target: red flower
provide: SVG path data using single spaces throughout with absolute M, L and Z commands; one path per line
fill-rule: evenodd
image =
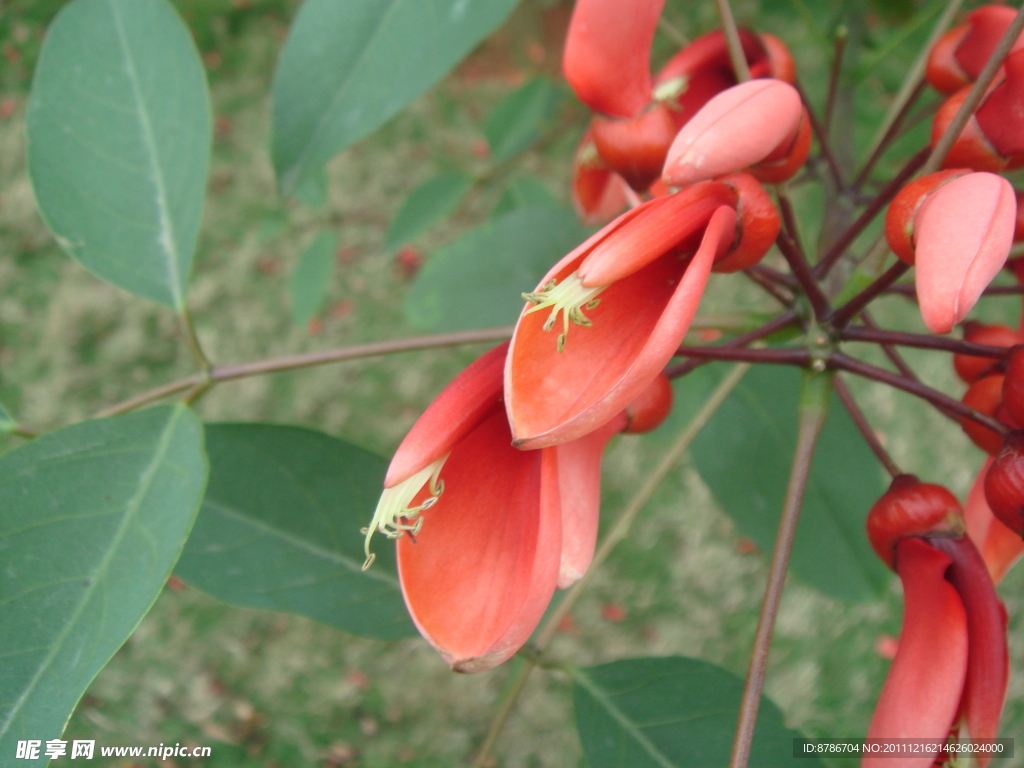
M 895 478 L 888 492 L 875 504 L 868 516 L 868 534 L 876 553 L 899 574 L 904 586 L 905 611 L 898 649 L 869 728 L 868 739 L 912 738 L 942 741 L 963 727 L 973 739 L 995 739 L 1007 690 L 1009 667 L 1006 633 L 1007 617 L 985 565 L 971 539 L 963 534 L 964 522 L 959 502 L 942 486 L 921 483 L 914 476 L 904 475 Z M 913 753 L 895 759 L 885 754 L 864 757 L 863 768 L 931 768 L 937 752 Z

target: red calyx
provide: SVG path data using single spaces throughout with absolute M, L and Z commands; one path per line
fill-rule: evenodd
M 890 204 L 885 218 L 885 234 L 891 249 L 905 263 L 913 265 L 915 261 L 915 249 L 913 235 L 914 220 L 918 210 L 926 197 L 944 184 L 970 172 L 970 168 L 957 168 L 940 171 L 917 179 L 903 187 Z
M 637 192 L 646 190 L 660 174 L 669 148 L 675 136 L 677 129 L 669 110 L 664 104 L 656 103 L 634 118 L 628 119 L 607 117 L 595 115 L 591 124 L 591 133 L 594 144 L 601 159 L 610 169 L 622 176 Z
M 875 552 L 891 568 L 895 569 L 896 542 L 905 537 L 927 537 L 931 535 L 961 536 L 964 530 L 963 511 L 957 498 L 945 487 L 935 484 L 922 483 L 916 476 L 904 474 L 894 478 L 888 491 L 874 504 L 867 517 L 867 533 Z
M 963 70 L 956 58 L 956 51 L 970 30 L 970 24 L 965 24 L 954 28 L 945 33 L 931 49 L 927 63 L 926 76 L 929 83 L 937 90 L 945 94 L 951 94 L 971 84 L 972 80 Z
M 975 81 L 1012 22 L 1016 13 L 1015 9 L 1005 5 L 988 4 L 975 9 L 969 16 L 969 29 L 956 49 L 955 56 L 956 61 L 970 82 Z
M 1017 333 L 1008 326 L 996 324 L 988 325 L 973 321 L 965 323 L 963 337 L 965 341 L 984 345 L 1001 346 L 1009 348 L 1020 341 Z M 965 383 L 972 383 L 980 378 L 990 371 L 997 362 L 992 358 L 969 355 L 958 353 L 953 356 L 953 364 L 957 374 Z M 1024 367 L 1021 374 L 1024 375 Z
M 650 432 L 660 426 L 665 420 L 671 411 L 673 403 L 674 394 L 671 382 L 664 373 L 659 373 L 655 380 L 636 398 L 626 407 L 625 412 L 627 424 L 623 432 L 634 434 Z
M 1017 344 L 1010 349 L 1006 359 L 1006 373 L 1002 388 L 1003 403 L 1009 415 L 1017 425 L 1024 424 L 1024 375 L 1024 345 Z
M 781 227 L 781 219 L 769 195 L 752 175 L 745 173 L 738 173 L 721 177 L 718 181 L 726 184 L 736 190 L 738 197 L 736 208 L 738 216 L 737 224 L 739 231 L 736 242 L 730 251 L 715 263 L 711 271 L 722 273 L 736 272 L 747 268 L 759 262 L 775 242 Z
M 1009 434 L 985 478 L 985 496 L 992 511 L 1001 522 L 1017 534 L 1024 537 L 1024 431 L 1016 431 Z
M 1024 152 L 1024 49 L 1008 56 L 1004 64 L 1006 74 L 1005 78 L 990 94 L 976 113 L 977 122 L 985 136 L 1000 155 L 1007 158 Z
M 970 385 L 962 400 L 963 404 L 989 416 L 999 418 L 1008 424 L 1008 421 L 1001 412 L 1003 403 L 1003 395 L 1002 391 L 1004 378 L 1003 374 L 992 374 L 979 379 Z M 959 420 L 964 431 L 977 446 L 991 455 L 998 453 L 1002 445 L 1003 439 L 1001 434 L 972 420 L 963 417 Z
M 999 154 L 981 129 L 976 116 L 972 116 L 943 161 L 943 168 L 959 168 L 966 167 L 978 171 L 999 172 L 1007 167 L 1008 159 Z M 946 100 L 940 107 L 934 118 L 931 133 L 931 145 L 933 149 L 950 124 L 969 92 L 971 87 L 965 87 Z

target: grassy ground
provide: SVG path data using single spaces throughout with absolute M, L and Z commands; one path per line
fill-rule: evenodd
M 189 302 L 202 343 L 214 361 L 229 362 L 413 334 L 397 308 L 408 281 L 382 249 L 384 230 L 406 192 L 439 169 L 483 171 L 488 163 L 474 155 L 485 114 L 527 74 L 555 70 L 566 8 L 527 2 L 498 34 L 452 75 L 378 133 L 330 164 L 329 204 L 318 210 L 280 204 L 267 154 L 269 78 L 295 2 L 291 0 L 180 0 L 209 66 L 218 129 L 204 225 Z M 478 744 L 515 663 L 488 674 L 456 677 L 419 639 L 387 644 L 348 636 L 305 619 L 227 607 L 187 587 L 167 588 L 148 617 L 91 687 L 69 724 L 68 738 L 94 738 L 107 745 L 191 742 L 214 747 L 202 766 L 414 766 L 424 768 L 464 764 Z M 24 164 L 23 122 L 31 65 L 45 23 L 62 3 L 8 0 L 0 10 L 0 299 L 0 397 L 26 423 L 48 429 L 83 418 L 99 408 L 190 371 L 172 315 L 99 282 L 59 251 L 36 215 Z M 766 558 L 742 541 L 686 461 L 653 498 L 628 541 L 614 554 L 554 645 L 554 653 L 581 664 L 641 655 L 686 654 L 708 659 L 743 674 L 765 577 Z M 480 349 L 411 354 L 223 384 L 197 406 L 205 420 L 260 420 L 312 426 L 387 455 L 434 393 Z M 793 726 L 820 737 L 863 734 L 888 663 L 873 650 L 880 636 L 899 632 L 899 591 L 877 604 L 847 607 L 791 582 L 779 618 L 767 689 Z M 858 386 L 875 423 L 885 425 L 897 460 L 964 493 L 981 458 L 956 429 L 906 398 Z M 556 675 L 536 675 L 498 745 L 499 764 L 517 768 L 583 764 L 572 721 L 569 682 Z M 342 239 L 328 307 L 310 328 L 289 321 L 287 277 L 304 245 L 329 225 Z M 625 437 L 612 445 L 605 468 L 605 519 L 623 506 L 659 452 L 651 441 Z M 1024 579 L 1018 571 L 1002 588 L 1013 618 L 1011 641 L 1015 670 L 1004 733 L 1024 734 L 1024 644 L 1020 640 Z M 489 214 L 500 192 L 499 183 L 481 187 L 420 244 L 428 251 Z M 510 170 L 543 176 L 563 199 L 572 131 L 540 152 L 528 153 Z M 738 281 L 718 279 L 701 312 L 726 311 L 736 299 L 772 308 Z M 908 355 L 923 376 L 958 394 L 942 355 Z M 796 48 L 814 37 L 807 26 L 785 27 L 766 2 L 766 22 Z M 710 28 L 709 19 L 692 17 L 682 3 L 670 4 L 669 17 L 689 34 Z M 797 49 L 819 94 L 824 59 L 809 46 Z M 862 103 L 899 76 L 885 68 L 862 89 Z M 883 306 L 882 318 L 909 318 L 906 307 L 894 299 Z M 1015 308 L 1004 300 L 990 312 L 1010 316 Z M 583 115 L 566 106 L 566 123 Z

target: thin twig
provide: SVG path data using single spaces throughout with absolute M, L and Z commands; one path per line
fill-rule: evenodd
M 821 125 L 814 113 L 805 93 L 800 85 L 795 84 L 805 108 L 813 132 L 818 141 L 822 156 L 825 160 L 832 178 L 833 183 L 838 191 L 845 190 L 845 185 L 838 160 L 832 150 L 828 136 L 827 128 Z
M 848 28 L 844 25 L 840 25 L 835 32 L 832 63 L 829 80 L 825 108 L 822 121 L 825 135 L 827 135 L 831 128 L 839 81 L 842 70 L 842 62 L 849 33 Z
M 818 437 L 827 417 L 831 376 L 821 374 L 805 378 L 802 390 L 796 448 L 789 483 L 776 537 L 769 573 L 741 703 L 729 768 L 747 768 L 764 682 L 774 629 L 787 572 L 790 555 Z
M 493 718 L 484 741 L 473 763 L 474 768 L 483 768 L 506 721 L 528 678 L 557 631 L 560 624 L 592 582 L 596 574 L 616 545 L 624 539 L 637 516 L 657 488 L 686 452 L 696 437 L 749 369 L 750 365 L 740 364 L 735 366 L 718 385 L 698 412 L 664 455 L 660 463 L 637 491 L 598 547 L 586 573 L 566 594 L 549 616 L 537 634 L 530 656 L 525 661 L 503 702 Z
M 880 346 L 883 352 L 902 375 L 912 380 L 917 380 L 917 375 L 896 349 L 892 345 L 882 343 Z M 861 318 L 867 328 L 878 329 L 869 310 L 865 309 L 861 311 Z
M 850 245 L 896 195 L 904 185 L 921 167 L 929 156 L 929 150 L 924 148 L 908 161 L 896 176 L 886 184 L 872 200 L 858 218 L 847 228 L 814 268 L 813 273 L 818 280 L 824 278 Z
M 844 305 L 835 310 L 830 319 L 831 324 L 837 328 L 842 328 L 877 296 L 909 270 L 909 265 L 899 260 L 880 276 Z
M 958 111 L 942 136 L 936 144 L 928 160 L 922 169 L 922 174 L 926 175 L 939 170 L 948 153 L 984 97 L 989 86 L 993 81 L 1004 60 L 1024 29 L 1024 6 L 1022 6 L 998 43 Z
M 795 246 L 784 229 L 777 236 L 776 243 L 809 301 L 814 312 L 816 319 L 823 320 L 833 311 L 827 297 L 813 276 L 809 266 Z
M 502 327 L 423 336 L 350 346 L 316 352 L 280 357 L 240 364 L 213 367 L 208 375 L 195 374 L 156 388 L 98 412 L 96 418 L 128 412 L 196 387 L 207 381 L 218 382 L 309 367 L 348 360 L 412 351 L 474 343 L 501 341 L 510 338 L 513 328 Z
M 1009 349 L 1005 347 L 975 343 L 954 338 L 904 332 L 860 326 L 847 326 L 838 333 L 842 340 L 871 342 L 945 351 L 960 354 L 997 359 L 1004 359 Z
M 918 381 L 891 372 L 839 352 L 832 352 L 826 360 L 828 367 L 848 371 L 900 389 L 927 401 L 938 408 L 945 415 L 954 420 L 967 418 L 1003 436 L 1009 433 L 1010 428 L 998 420 L 964 404 Z
M 744 82 L 751 79 L 749 67 L 743 50 L 735 20 L 728 0 L 715 0 L 716 6 L 725 36 L 732 66 L 738 82 Z
M 767 337 L 799 321 L 799 317 L 795 310 L 787 310 L 758 328 L 736 337 L 716 347 L 717 349 L 728 348 L 733 349 L 743 347 Z M 668 368 L 665 372 L 669 378 L 676 378 L 687 374 L 708 361 L 707 359 L 692 358 L 684 362 Z
M 869 424 L 863 411 L 857 403 L 842 377 L 837 375 L 834 380 L 834 386 L 837 394 L 869 447 L 892 477 L 899 475 L 901 471 L 884 447 L 876 434 Z
M 700 346 L 684 345 L 677 348 L 676 355 L 707 360 L 742 361 L 753 363 L 804 366 L 809 366 L 812 361 L 811 352 L 805 348 L 787 348 L 783 349 L 763 348 L 728 347 L 723 345 L 717 346 Z M 673 379 L 671 369 L 665 373 Z
M 658 20 L 658 29 L 670 39 L 673 43 L 681 48 L 686 47 L 690 42 L 689 38 L 673 24 L 667 20 L 663 13 Z
M 863 167 L 853 182 L 853 189 L 859 190 L 867 180 L 875 165 L 888 148 L 889 143 L 898 135 L 902 123 L 918 97 L 924 90 L 926 86 L 925 80 L 921 80 L 901 110 L 897 113 L 893 122 L 879 144 L 869 156 Z
M 900 117 L 909 102 L 913 100 L 915 92 L 923 80 L 928 57 L 934 44 L 946 31 L 959 10 L 963 0 L 948 0 L 946 7 L 938 19 L 927 42 L 922 48 L 907 73 L 885 117 L 879 127 L 867 153 L 869 157 L 873 156 L 886 141 L 892 126 Z
M 785 307 L 788 308 L 792 306 L 794 301 L 794 297 L 784 289 L 777 286 L 775 282 L 761 272 L 750 268 L 743 270 L 743 274 L 760 287 Z

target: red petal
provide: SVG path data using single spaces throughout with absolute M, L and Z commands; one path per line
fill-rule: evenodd
M 997 737 L 1000 718 L 1006 695 L 1009 676 L 1009 658 L 1007 646 L 1007 616 L 1005 608 L 997 594 L 984 562 L 970 538 L 966 537 L 960 539 L 948 538 L 933 539 L 932 544 L 953 559 L 947 577 L 959 594 L 966 612 L 968 640 L 968 664 L 961 708 L 971 739 L 992 739 Z M 983 768 L 987 761 L 979 758 L 979 763 Z
M 673 252 L 609 286 L 600 296 L 600 305 L 587 312 L 593 327 L 571 326 L 563 353 L 557 351 L 556 333 L 542 330 L 547 312 L 524 313 L 517 324 L 505 370 L 506 405 L 517 446 L 534 448 L 571 441 L 591 432 L 615 416 L 647 386 L 670 359 L 686 333 L 701 298 L 712 263 L 721 248 L 731 245 L 735 224 L 735 211 L 723 206 L 712 218 L 700 248 L 688 264 Z M 562 262 L 567 275 L 574 265 Z
M 577 0 L 569 27 L 563 60 L 563 72 L 580 100 L 597 112 L 619 117 L 632 117 L 645 107 L 651 99 L 651 85 L 649 53 L 664 0 L 634 0 L 628 4 L 618 0 Z
M 788 146 L 799 128 L 803 110 L 799 94 L 791 85 L 780 80 L 760 79 L 739 84 L 715 96 L 682 128 L 670 148 L 663 172 L 663 178 L 667 184 L 679 186 L 737 171 L 762 161 L 784 144 Z M 759 130 L 750 130 L 753 124 Z
M 895 659 L 891 667 L 874 713 L 868 732 L 869 739 L 904 738 L 946 740 L 957 713 L 967 668 L 968 641 L 965 610 L 957 592 L 943 576 L 951 563 L 950 558 L 921 539 L 907 538 L 897 543 L 897 569 L 904 586 L 904 619 Z M 869 755 L 862 760 L 862 768 L 931 768 L 936 752 L 905 755 L 897 758 L 882 754 Z
M 605 426 L 577 440 L 559 445 L 554 448 L 558 453 L 558 469 L 562 523 L 562 543 L 561 562 L 557 587 L 564 590 L 580 579 L 588 568 L 593 557 L 598 531 L 600 496 L 601 458 L 609 440 L 626 426 L 625 414 L 620 414 Z
M 557 491 L 557 457 L 553 451 L 523 452 L 510 447 L 511 438 L 503 410 L 495 407 L 485 419 L 456 445 L 441 471 L 444 489 L 436 504 L 422 513 L 424 525 L 414 541 L 408 535 L 397 541 L 399 575 L 406 604 L 418 629 L 457 672 L 476 672 L 491 668 L 510 657 L 527 640 L 541 618 L 555 588 L 561 549 L 561 524 Z
M 964 509 L 964 516 L 967 527 L 968 534 L 977 546 L 994 583 L 998 584 L 1012 565 L 1024 554 L 1024 541 L 994 516 L 985 497 L 985 477 L 994 459 L 988 457 L 967 497 Z
M 385 489 L 394 486 L 441 458 L 479 422 L 501 399 L 503 386 L 502 371 L 509 344 L 505 342 L 486 353 L 468 366 L 436 397 L 409 431 L 392 458 L 384 484 Z
M 1011 248 L 1016 218 L 1016 199 L 1010 182 L 992 173 L 971 173 L 948 182 L 931 194 L 922 202 L 914 219 L 916 283 L 922 317 L 927 327 L 935 333 L 948 333 L 963 319 L 1004 264 Z

